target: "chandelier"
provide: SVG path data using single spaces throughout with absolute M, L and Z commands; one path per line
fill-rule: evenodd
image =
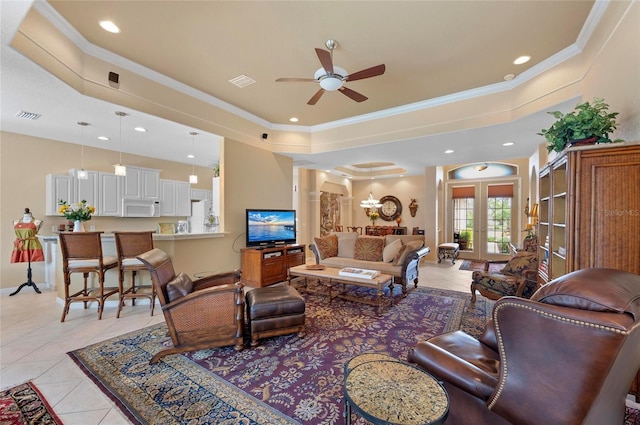
M 367 214 L 371 211 L 373 211 L 378 208 L 382 207 L 382 204 L 380 204 L 378 199 L 375 199 L 373 193 L 372 194 L 372 189 L 370 186 L 370 191 L 369 195 L 367 199 L 361 201 L 360 206 L 366 210 Z M 372 167 L 370 170 L 371 175 L 370 179 L 372 180 L 374 179 L 373 174 Z
M 373 193 L 370 191 L 369 195 L 367 199 L 361 201 L 360 206 L 360 207 L 368 209 L 370 209 L 382 207 L 382 204 L 379 203 L 379 200 L 375 199 Z

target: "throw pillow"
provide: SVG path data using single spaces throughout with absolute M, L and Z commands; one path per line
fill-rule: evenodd
M 388 245 L 383 249 L 383 257 L 382 261 L 386 263 L 392 262 L 395 258 L 398 253 L 403 247 L 402 243 L 400 239 L 396 239 Z
M 399 265 L 403 264 L 408 254 L 412 252 L 422 248 L 425 243 L 421 240 L 413 240 L 408 242 L 404 245 L 403 249 L 394 260 L 393 265 Z
M 180 272 L 173 280 L 166 285 L 166 291 L 169 302 L 172 302 L 181 298 L 189 294 L 193 291 L 193 285 L 192 281 L 186 273 Z
M 349 258 L 354 258 L 356 238 L 338 238 L 338 257 Z
M 366 236 L 362 236 L 357 238 L 356 237 L 354 259 L 368 261 L 382 261 L 383 257 L 384 241 L 384 237 Z
M 315 244 L 318 250 L 319 255 L 321 260 L 330 257 L 334 257 L 338 255 L 338 239 L 336 235 L 328 235 L 330 236 L 318 237 L 314 237 Z
M 532 253 L 527 251 L 520 251 L 513 257 L 509 261 L 501 271 L 501 273 L 505 273 L 515 275 L 522 275 L 524 271 L 529 270 L 537 270 L 537 257 L 536 253 Z
M 402 243 L 402 245 L 400 249 L 396 254 L 393 260 L 392 261 L 392 265 L 396 266 L 397 265 L 402 264 L 399 262 L 401 258 L 404 259 L 403 254 L 406 252 L 407 246 L 406 244 Z

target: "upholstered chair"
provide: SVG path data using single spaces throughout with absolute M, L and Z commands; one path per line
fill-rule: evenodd
M 443 382 L 451 400 L 447 425 L 471 424 L 516 425 L 580 424 L 585 425 L 624 424 L 625 400 L 633 379 L 640 366 L 640 275 L 611 269 L 587 269 L 573 272 L 552 281 L 538 290 L 530 299 L 503 297 L 495 303 L 490 321 L 479 340 L 461 331 L 440 335 L 419 343 L 409 352 L 408 359 Z
M 473 271 L 472 276 L 471 291 L 472 295 L 471 302 L 475 302 L 476 298 L 476 290 L 489 299 L 496 300 L 504 296 L 514 296 L 530 298 L 537 288 L 537 270 L 538 262 L 536 253 L 522 250 L 516 253 L 504 266 L 500 271 L 496 272 L 489 271 L 489 267 L 492 261 L 484 261 L 485 271 Z
M 240 281 L 240 271 L 236 271 L 212 275 L 193 281 L 183 272 L 176 275 L 170 257 L 162 250 L 156 248 L 136 257 L 147 266 L 161 306 L 173 345 L 155 354 L 151 360 L 151 364 L 157 363 L 161 358 L 167 355 L 209 348 L 233 345 L 238 352 L 244 348 L 243 336 L 244 322 L 244 302 L 243 285 Z

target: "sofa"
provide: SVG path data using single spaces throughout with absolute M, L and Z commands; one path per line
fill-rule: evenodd
M 327 236 L 314 238 L 314 243 L 309 246 L 315 256 L 316 263 L 330 267 L 341 268 L 350 267 L 375 270 L 394 276 L 394 283 L 402 286 L 402 293 L 406 296 L 408 283 L 412 281 L 416 288 L 418 283 L 419 264 L 421 259 L 430 252 L 430 248 L 424 246 L 424 235 L 405 235 L 363 236 L 353 232 L 334 232 Z

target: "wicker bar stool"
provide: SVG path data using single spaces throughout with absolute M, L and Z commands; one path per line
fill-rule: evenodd
M 98 305 L 98 318 L 101 319 L 105 301 L 109 296 L 118 293 L 118 288 L 104 288 L 104 278 L 106 271 L 118 267 L 117 258 L 110 256 L 103 256 L 100 232 L 64 232 L 59 234 L 62 254 L 65 291 L 65 304 L 62 315 L 61 322 L 65 320 L 72 302 L 83 302 L 86 310 L 88 301 L 96 301 Z M 84 285 L 82 289 L 70 295 L 71 277 L 72 273 L 82 273 Z M 98 280 L 98 287 L 88 287 L 88 277 L 90 273 L 96 273 Z
M 120 313 L 127 299 L 131 299 L 132 305 L 135 305 L 136 298 L 144 298 L 149 299 L 150 303 L 151 316 L 153 316 L 156 296 L 156 292 L 150 281 L 148 285 L 136 285 L 136 276 L 139 271 L 147 271 L 147 266 L 140 261 L 137 256 L 153 249 L 153 232 L 149 231 L 137 232 L 129 232 L 119 231 L 114 232 L 119 272 L 119 303 L 117 313 L 117 318 L 120 318 Z M 131 282 L 129 287 L 125 289 L 125 274 L 131 271 Z

